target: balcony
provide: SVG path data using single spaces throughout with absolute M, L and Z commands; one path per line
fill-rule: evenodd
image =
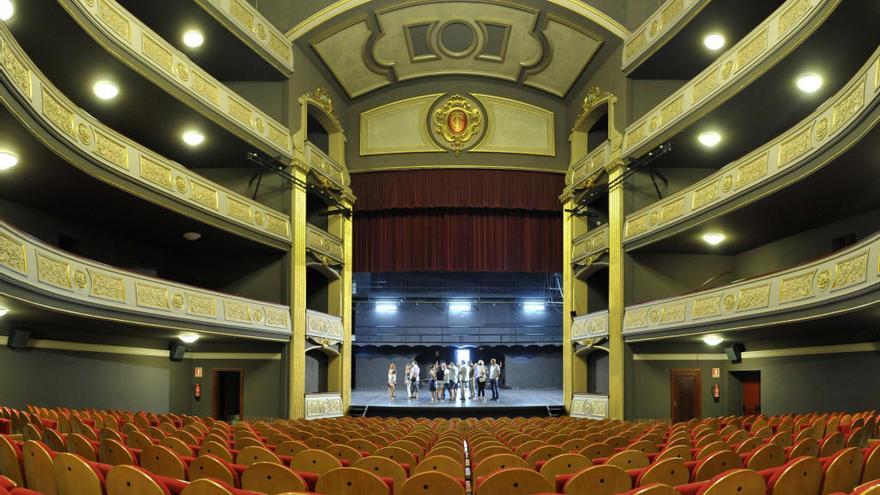
M 736 233 L 724 247 L 726 253 L 744 251 L 807 227 L 818 219 L 844 218 L 876 206 L 876 196 L 871 189 L 877 178 L 865 164 L 870 157 L 880 130 L 875 129 L 880 117 L 878 106 L 880 102 L 880 49 L 877 49 L 851 80 L 806 118 L 765 144 L 692 185 L 627 216 L 624 235 L 625 248 L 631 252 L 645 248 L 655 252 L 699 252 L 700 241 L 696 229 Z M 837 191 L 849 191 L 849 200 L 840 203 Z
M 623 333 L 628 342 L 677 335 L 758 328 L 817 319 L 854 312 L 868 312 L 867 316 L 859 316 L 861 322 L 875 318 L 877 298 L 876 290 L 880 284 L 880 263 L 880 234 L 875 234 L 861 242 L 817 260 L 774 273 L 731 284 L 718 288 L 632 306 L 626 308 Z M 765 339 L 774 336 L 772 329 L 762 328 Z M 833 325 L 847 326 L 844 319 L 835 318 Z
M 346 190 L 350 184 L 350 179 L 348 171 L 339 163 L 324 152 L 311 142 L 305 141 L 304 160 L 310 171 L 314 172 L 325 181 L 325 185 L 333 185 L 335 189 Z
M 606 310 L 574 318 L 571 327 L 570 338 L 571 342 L 590 341 L 590 342 L 607 337 L 609 332 L 608 327 L 608 311 Z
M 311 251 L 316 258 L 322 261 L 325 265 L 334 264 L 344 264 L 344 250 L 342 240 L 320 228 L 307 224 L 306 229 L 306 246 L 307 250 Z
M 0 96 L 10 113 L 2 112 L 7 136 L 16 135 L 15 146 L 30 153 L 31 157 L 46 156 L 42 161 L 44 167 L 74 167 L 116 188 L 199 221 L 280 249 L 290 249 L 290 221 L 288 216 L 198 175 L 190 169 L 155 152 L 115 131 L 72 102 L 30 60 L 5 27 L 0 27 L 0 44 L 3 85 Z M 16 186 L 16 193 L 25 202 L 36 201 L 46 186 L 45 180 L 28 180 L 26 175 Z M 81 198 L 72 188 L 61 188 L 55 199 L 70 196 L 72 201 L 81 203 Z M 124 207 L 136 213 L 138 201 Z M 96 190 L 83 187 L 79 194 Z M 104 197 L 103 193 L 97 192 L 90 198 Z M 182 222 L 170 219 L 166 226 Z M 73 177 L 66 185 L 71 186 L 77 179 Z M 30 133 L 20 131 L 22 124 Z M 70 174 L 58 173 L 56 179 Z M 44 152 L 47 146 L 52 153 Z
M 119 0 L 119 4 L 180 50 L 187 53 L 194 62 L 218 79 L 225 81 L 266 81 L 288 79 L 293 73 L 294 65 L 291 43 L 246 0 L 186 0 L 171 2 L 158 2 L 150 0 Z M 206 43 L 192 50 L 182 42 L 184 29 L 198 29 L 203 35 Z
M 261 110 L 210 75 L 112 0 L 98 2 L 34 0 L 20 3 L 9 28 L 22 48 L 60 90 L 79 106 L 115 130 L 174 160 L 193 168 L 253 168 L 247 161 L 247 153 L 254 152 L 290 158 L 293 154 L 290 131 L 276 119 L 284 118 L 274 105 Z M 98 99 L 91 88 L 98 79 L 112 81 L 119 89 L 118 95 L 110 101 Z M 196 129 L 204 135 L 204 142 L 196 147 L 183 145 L 181 134 L 186 129 Z M 75 46 L 77 50 L 61 50 L 58 46 Z
M 4 222 L 0 226 L 0 280 L 4 296 L 25 307 L 48 309 L 52 311 L 144 326 L 158 330 L 168 328 L 213 334 L 242 336 L 277 341 L 289 340 L 291 331 L 288 307 L 228 295 L 122 270 L 90 260 L 74 256 L 14 229 Z
M 338 343 L 342 342 L 344 335 L 343 323 L 340 317 L 334 316 L 321 312 L 313 310 L 306 310 L 306 337 L 319 341 L 334 343 Z
M 591 263 L 597 255 L 608 249 L 608 226 L 606 224 L 579 237 L 572 242 L 572 248 L 571 261 L 574 265 L 583 262 L 587 264 Z

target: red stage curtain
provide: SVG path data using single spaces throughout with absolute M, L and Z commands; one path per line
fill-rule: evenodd
M 436 170 L 385 172 L 352 175 L 352 188 L 356 196 L 354 230 L 354 270 L 361 272 L 405 271 L 521 272 L 557 272 L 561 270 L 562 234 L 561 204 L 558 199 L 564 185 L 562 174 L 488 170 Z
M 564 186 L 563 174 L 519 171 L 469 169 L 465 170 L 431 169 L 368 173 L 352 175 L 351 186 L 358 199 L 356 209 L 361 212 L 393 209 L 430 208 L 494 208 L 550 211 L 557 212 L 562 209 L 558 198 Z

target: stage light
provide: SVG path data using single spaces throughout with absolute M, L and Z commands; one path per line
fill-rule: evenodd
M 472 303 L 468 301 L 454 301 L 449 303 L 449 311 L 458 313 L 465 312 L 470 312 L 472 308 Z
M 704 37 L 703 42 L 706 47 L 707 48 L 713 51 L 716 51 L 720 49 L 725 45 L 726 41 L 725 37 L 718 33 L 710 33 Z
M 721 142 L 721 136 L 718 132 L 712 131 L 706 131 L 708 132 L 703 132 L 698 135 L 698 141 L 704 146 L 710 148 L 714 147 Z
M 205 141 L 205 136 L 201 132 L 194 130 L 188 130 L 183 133 L 182 138 L 184 142 L 188 145 L 193 147 L 201 145 Z
M 18 157 L 11 152 L 7 151 L 0 151 L 0 171 L 9 169 L 17 165 L 18 161 Z
M 185 45 L 191 48 L 196 48 L 202 45 L 204 41 L 204 35 L 198 30 L 187 30 L 183 36 L 183 41 Z
M 6 308 L 0 307 L 0 318 L 1 318 L 7 314 L 9 310 Z
M 726 239 L 725 235 L 721 233 L 707 233 L 702 236 L 702 238 L 705 242 L 713 246 L 718 245 Z
M 5 21 L 9 20 L 13 16 L 14 12 L 14 6 L 11 0 L 0 0 L 0 20 Z
M 203 235 L 197 232 L 186 232 L 182 234 L 183 238 L 188 241 L 194 241 L 199 240 L 202 236 Z
M 103 100 L 110 100 L 114 98 L 119 94 L 119 90 L 118 86 L 114 83 L 109 81 L 102 80 L 95 83 L 93 87 L 93 91 L 95 95 L 99 98 Z
M 528 301 L 523 304 L 523 310 L 530 313 L 539 312 L 543 312 L 546 308 L 544 301 Z
M 194 343 L 200 339 L 199 335 L 193 334 L 183 334 L 178 337 L 181 341 L 187 344 L 191 344 Z
M 707 344 L 711 346 L 716 346 L 723 342 L 723 338 L 717 335 L 707 335 L 703 337 L 703 341 Z
M 813 93 L 819 90 L 823 84 L 823 78 L 817 74 L 813 73 L 808 73 L 799 77 L 796 82 L 798 89 L 805 93 Z
M 395 301 L 380 301 L 375 303 L 375 309 L 377 313 L 396 313 L 398 310 L 398 303 Z

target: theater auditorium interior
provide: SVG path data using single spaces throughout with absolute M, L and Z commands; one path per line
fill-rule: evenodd
M 880 0 L 0 0 L 0 495 L 880 495 Z

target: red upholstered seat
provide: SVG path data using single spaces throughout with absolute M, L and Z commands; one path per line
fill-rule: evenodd
M 859 495 L 867 491 L 868 489 L 880 486 L 880 480 L 875 480 L 864 484 L 858 487 L 853 491 L 851 495 Z

